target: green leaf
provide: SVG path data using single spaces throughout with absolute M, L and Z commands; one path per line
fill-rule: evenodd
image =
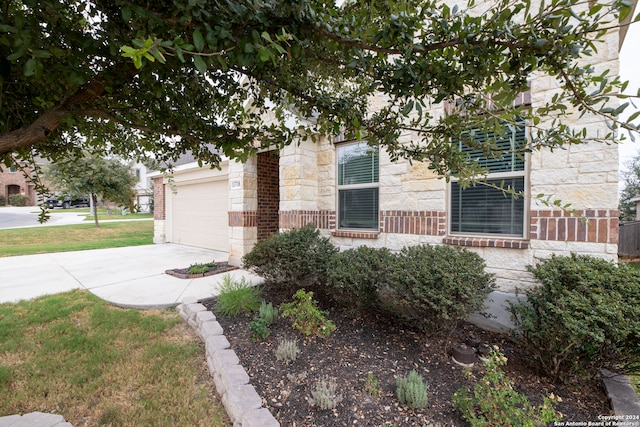
M 207 70 L 207 66 L 202 57 L 198 55 L 194 55 L 194 63 L 196 68 L 200 73 L 205 74 Z
M 193 33 L 193 42 L 195 47 L 198 52 L 202 52 L 204 49 L 204 39 L 202 34 L 200 30 L 199 29 L 195 29 Z
M 132 13 L 131 8 L 127 5 L 123 6 L 123 7 L 121 11 L 122 17 L 125 22 L 129 22 L 131 19 Z
M 259 56 L 261 61 L 264 62 L 268 61 L 271 57 L 272 54 L 271 53 L 266 47 L 261 47 L 259 50 Z

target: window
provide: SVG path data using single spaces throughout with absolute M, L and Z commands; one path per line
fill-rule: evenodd
M 17 173 L 17 168 L 15 167 L 10 167 L 9 169 L 9 173 Z
M 338 228 L 343 229 L 372 230 L 379 230 L 379 204 L 378 200 L 379 162 L 378 149 L 362 143 L 340 145 L 337 149 L 338 161 Z
M 516 198 L 498 189 L 480 184 L 463 189 L 454 178 L 451 183 L 450 230 L 451 234 L 499 235 L 506 237 L 524 237 L 525 227 L 525 206 L 523 197 Z M 525 162 L 524 153 L 518 151 L 526 144 L 526 129 L 523 123 L 516 126 L 507 126 L 505 134 L 501 136 L 476 130 L 470 132 L 474 140 L 479 144 L 493 144 L 496 152 L 503 154 L 489 158 L 485 157 L 481 150 L 469 148 L 460 142 L 460 149 L 488 170 L 487 184 L 523 193 L 525 189 Z

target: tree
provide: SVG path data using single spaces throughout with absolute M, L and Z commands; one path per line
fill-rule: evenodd
M 619 208 L 621 221 L 636 221 L 636 203 L 629 201 L 633 198 L 640 196 L 640 153 L 635 157 L 626 163 L 626 167 L 621 173 L 622 182 L 624 187 L 620 195 Z
M 217 165 L 220 153 L 242 159 L 262 147 L 282 147 L 302 136 L 345 133 L 346 138 L 365 138 L 372 144 L 379 144 L 393 156 L 426 161 L 443 177 L 454 171 L 461 178 L 470 178 L 483 171 L 452 143 L 470 126 L 494 130 L 523 119 L 536 131 L 526 151 L 594 140 L 613 141 L 617 128 L 636 128 L 617 119 L 628 103 L 616 104 L 624 85 L 607 71 L 595 73 L 588 60 L 608 30 L 614 30 L 631 11 L 631 0 L 604 0 L 600 2 L 557 0 L 540 5 L 529 0 L 498 0 L 480 5 L 450 6 L 439 0 L 382 0 L 337 2 L 314 0 L 243 0 L 223 2 L 184 0 L 143 2 L 138 0 L 56 0 L 2 0 L 0 31 L 0 155 L 7 163 L 36 153 L 56 161 L 81 147 L 65 136 L 81 132 L 102 149 L 101 141 L 109 141 L 110 152 L 140 158 L 150 155 L 167 163 L 190 150 L 201 161 Z M 553 101 L 539 108 L 513 104 L 532 73 L 545 73 L 557 79 L 560 91 Z M 571 113 L 604 115 L 612 132 L 595 136 L 564 123 Z M 427 104 L 443 102 L 458 105 L 445 117 L 433 117 L 426 112 Z M 416 135 L 412 143 L 401 144 L 398 137 L 407 131 Z M 374 111 L 370 104 L 376 94 L 388 103 Z M 305 119 L 295 126 L 286 126 L 292 112 Z M 482 148 L 491 153 L 491 143 Z
M 115 158 L 109 158 L 99 154 L 84 152 L 67 160 L 51 164 L 47 167 L 46 176 L 53 185 L 65 192 L 75 195 L 90 194 L 95 209 L 97 205 L 98 197 L 114 202 L 119 205 L 127 207 L 131 205 L 135 192 L 134 188 L 137 182 L 136 176 L 131 173 L 131 166 Z M 97 209 L 94 213 L 95 226 L 99 227 Z

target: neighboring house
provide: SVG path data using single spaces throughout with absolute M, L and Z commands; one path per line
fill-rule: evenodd
M 137 179 L 137 183 L 135 187 L 135 197 L 133 204 L 139 208 L 141 212 L 149 213 L 151 211 L 153 200 L 153 184 L 152 179 L 148 176 L 149 172 L 147 167 L 141 163 L 135 163 L 131 168 Z
M 371 149 L 366 144 L 324 139 L 316 143 L 305 141 L 277 151 L 262 152 L 245 163 L 223 161 L 220 170 L 198 167 L 195 161 L 177 166 L 171 177 L 154 175 L 154 195 L 155 243 L 172 242 L 227 251 L 230 263 L 237 265 L 257 241 L 278 232 L 312 223 L 342 249 L 366 245 L 398 250 L 407 245 L 438 244 L 463 246 L 484 256 L 489 272 L 495 273 L 500 290 L 507 291 L 530 286 L 533 278 L 525 269 L 539 258 L 574 252 L 616 260 L 618 237 L 618 148 L 616 144 L 584 144 L 553 151 L 545 150 L 529 154 L 523 159 L 513 156 L 492 161 L 490 178 L 529 195 L 516 200 L 482 185 L 462 190 L 454 178 L 449 184 L 429 170 L 426 163 L 402 161 L 391 162 L 387 153 Z M 539 75 L 531 78 L 530 91 L 522 95 L 520 102 L 541 105 L 553 96 L 554 79 Z M 609 69 L 612 75 L 618 74 L 618 33 L 613 31 L 607 44 L 592 58 L 597 69 Z M 528 196 L 542 193 L 572 204 L 573 214 L 549 207 Z M 608 129 L 602 118 L 584 116 L 579 122 L 593 134 L 606 133 Z M 528 129 L 523 126 L 515 129 L 502 143 L 516 149 L 528 136 Z M 442 114 L 447 105 L 435 105 L 430 113 Z M 406 134 L 401 139 L 409 142 L 411 135 Z
M 28 196 L 30 200 L 29 205 L 36 205 L 38 197 L 34 189 L 34 185 L 27 180 L 22 172 L 15 168 L 10 168 L 3 165 L 0 171 L 0 198 L 4 199 L 6 205 L 9 205 L 9 196 L 16 194 L 20 194 Z M 29 169 L 26 169 L 27 173 L 31 173 Z

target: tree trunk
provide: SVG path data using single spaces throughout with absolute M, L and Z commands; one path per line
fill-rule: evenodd
M 99 228 L 98 214 L 97 205 L 97 194 L 93 193 L 92 192 L 90 196 L 92 199 L 94 210 L 94 220 L 96 228 Z

